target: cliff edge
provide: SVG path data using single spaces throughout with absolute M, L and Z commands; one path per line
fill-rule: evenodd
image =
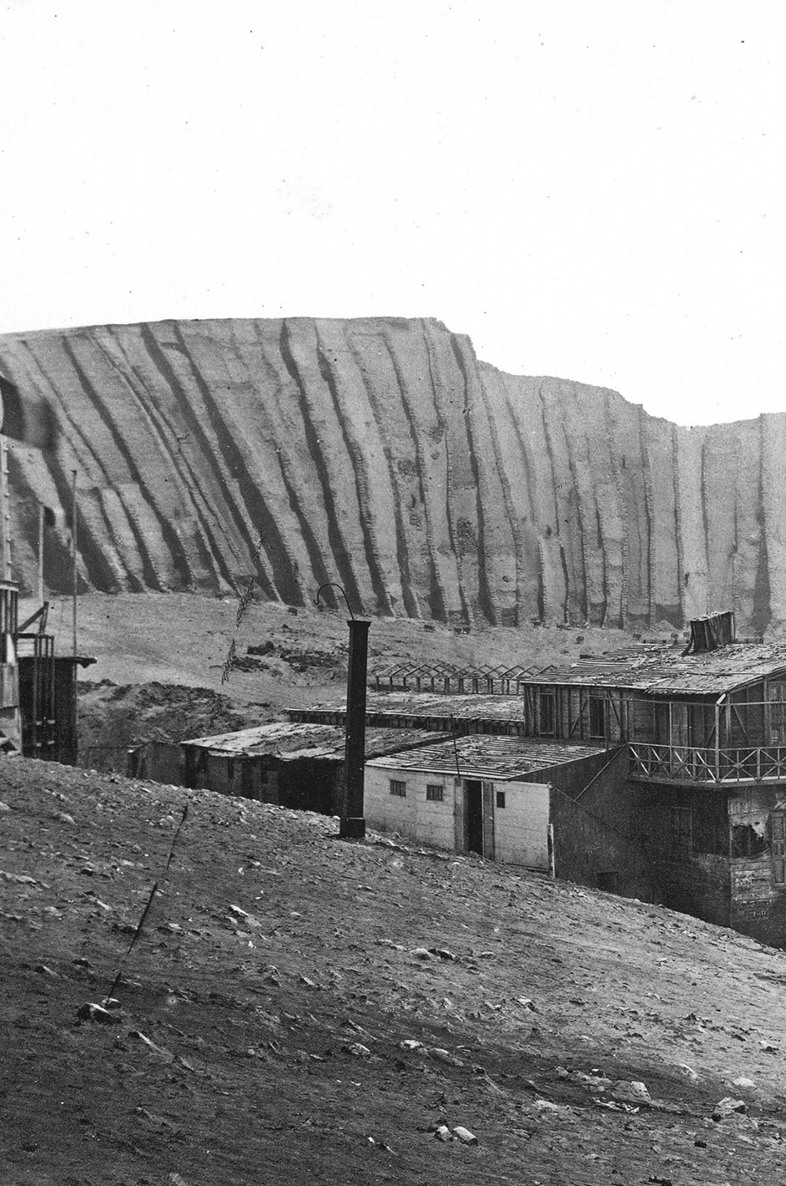
M 106 591 L 184 590 L 229 592 L 252 573 L 265 596 L 298 605 L 326 581 L 340 582 L 356 612 L 512 625 L 531 619 L 637 627 L 733 607 L 744 631 L 780 630 L 786 619 L 786 414 L 691 430 L 650 416 L 612 391 L 565 380 L 507 375 L 477 360 L 470 341 L 434 320 L 383 318 L 344 320 L 289 318 L 281 320 L 176 321 L 0 335 L 0 370 L 23 390 L 48 398 L 57 413 L 62 433 L 56 453 L 46 454 L 12 443 L 9 453 L 15 579 L 35 588 L 38 503 L 50 508 L 45 535 L 45 585 L 54 592 L 67 591 L 71 472 L 77 470 L 79 570 L 82 587 Z

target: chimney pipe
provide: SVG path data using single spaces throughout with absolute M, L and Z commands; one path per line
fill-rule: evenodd
M 347 622 L 350 632 L 347 690 L 347 704 L 345 732 L 345 775 L 339 833 L 340 837 L 350 839 L 362 839 L 365 835 L 364 800 L 364 778 L 368 633 L 371 621 L 353 620 Z

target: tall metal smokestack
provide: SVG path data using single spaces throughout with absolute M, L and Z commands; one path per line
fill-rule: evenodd
M 339 831 L 340 837 L 357 839 L 365 837 L 364 798 L 364 778 L 368 634 L 371 622 L 353 619 L 347 622 L 350 634 L 347 691 L 346 730 L 345 739 L 345 781 Z

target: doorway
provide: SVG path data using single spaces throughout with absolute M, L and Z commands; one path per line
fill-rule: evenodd
M 464 780 L 465 794 L 466 846 L 467 851 L 471 851 L 483 855 L 483 789 L 481 780 Z

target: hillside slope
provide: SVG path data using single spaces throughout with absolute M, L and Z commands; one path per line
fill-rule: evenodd
M 0 1018 L 5 1035 L 0 1103 L 0 1179 L 5 1186 L 122 1186 L 345 1182 L 595 1184 L 652 1182 L 709 1185 L 784 1181 L 786 1104 L 783 1086 L 786 956 L 740 936 L 667 911 L 461 856 L 418 850 L 373 837 L 360 846 L 337 841 L 335 821 L 255 803 L 8 758 L 0 763 L 0 951 L 4 971 Z M 78 1019 L 78 1010 L 105 997 L 120 968 L 114 1024 Z M 442 1143 L 433 1133 L 439 1125 L 469 1128 L 479 1144 Z M 160 888 L 134 949 L 128 949 L 155 881 Z M 171 866 L 166 863 L 181 822 Z
M 83 585 L 100 590 L 226 590 L 252 572 L 268 598 L 299 605 L 327 580 L 341 582 L 353 606 L 369 613 L 510 625 L 534 619 L 627 626 L 684 619 L 710 609 L 735 607 L 743 630 L 779 629 L 786 618 L 785 415 L 771 415 L 733 425 L 688 430 L 651 417 L 614 392 L 556 379 L 510 376 L 476 360 L 470 341 L 432 320 L 383 319 L 323 320 L 296 318 L 158 323 L 7 335 L 0 338 L 0 369 L 26 391 L 48 397 L 58 411 L 64 437 L 54 458 L 14 445 L 11 455 L 17 571 L 29 587 L 34 584 L 38 500 L 57 512 L 47 533 L 46 583 L 55 592 L 66 589 L 70 474 L 78 472 L 80 568 Z

